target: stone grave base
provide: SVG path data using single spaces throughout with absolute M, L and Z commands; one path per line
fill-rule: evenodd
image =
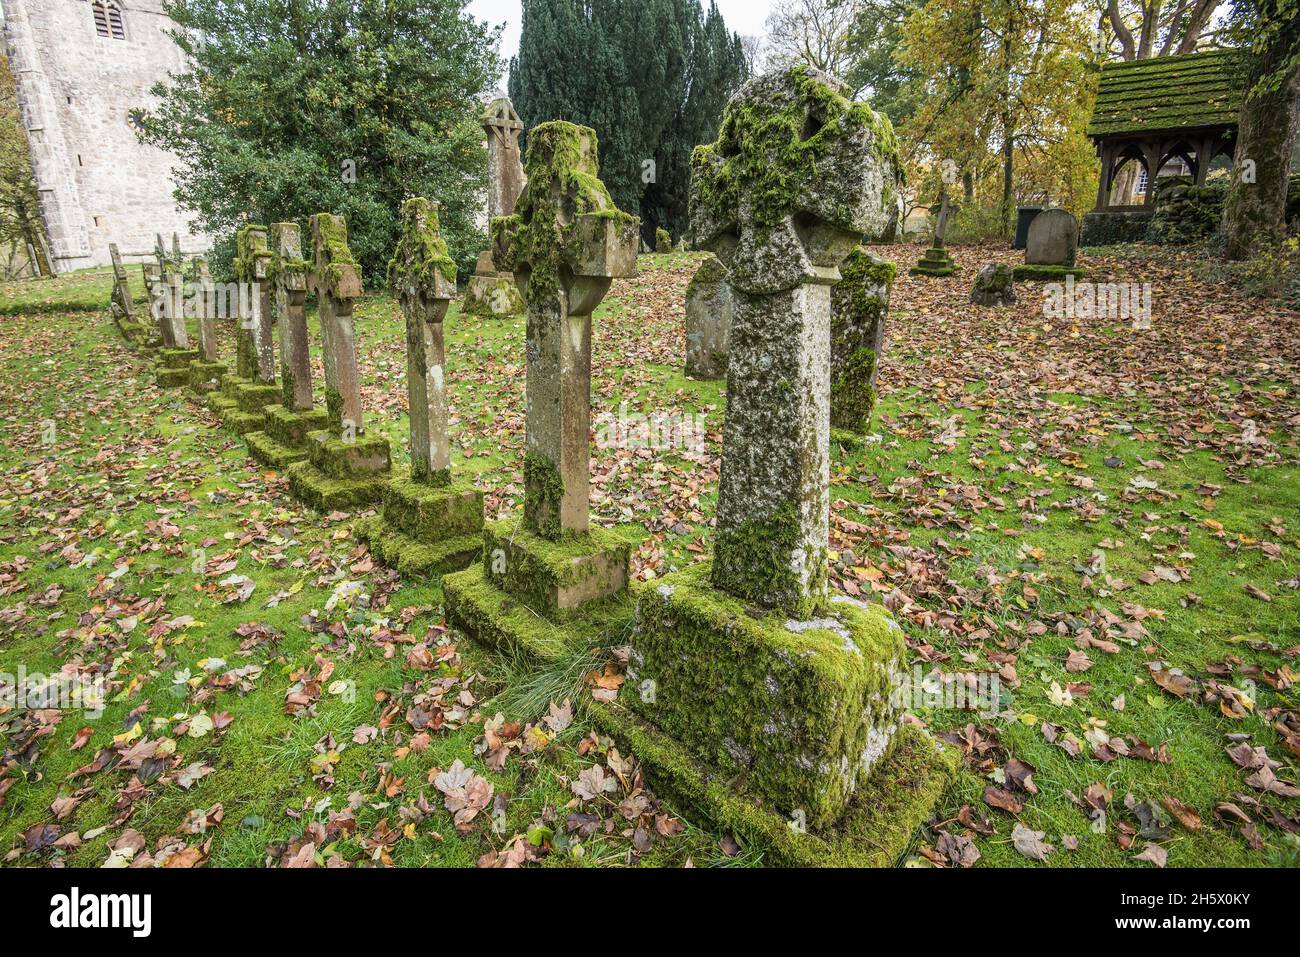
M 187 385 L 189 381 L 189 365 L 200 357 L 197 349 L 163 348 L 158 353 L 158 366 L 156 372 L 156 384 L 162 388 L 174 388 Z
M 281 405 L 272 405 L 264 408 L 265 430 L 244 435 L 250 453 L 254 459 L 267 466 L 282 469 L 293 463 L 307 459 L 307 434 L 325 429 L 328 423 L 327 411 L 319 408 L 301 412 L 295 412 Z
M 468 483 L 457 483 L 441 486 L 419 483 L 406 476 L 392 478 L 384 493 L 382 510 L 378 515 L 361 519 L 356 526 L 357 536 L 368 543 L 372 553 L 386 564 L 405 574 L 441 574 L 466 568 L 483 552 L 483 504 L 481 492 Z
M 215 390 L 219 389 L 221 381 L 227 373 L 227 366 L 221 362 L 208 362 L 201 360 L 195 360 L 189 367 L 190 378 L 189 387 L 194 394 L 205 397 Z
M 253 381 L 228 373 L 223 377 L 219 391 L 208 395 L 208 404 L 219 416 L 225 429 L 238 435 L 242 435 L 263 430 L 265 426 L 265 407 L 278 402 L 280 395 L 278 387 Z
M 143 323 L 133 319 L 128 319 L 125 315 L 119 314 L 115 316 L 115 321 L 120 333 L 129 344 L 137 345 L 139 340 L 145 335 L 146 331 Z
M 360 436 L 346 442 L 329 431 L 323 430 L 307 434 L 307 460 L 292 464 L 287 471 L 292 493 L 307 505 L 320 511 L 356 508 L 380 501 L 390 480 L 391 456 L 388 440 L 379 436 Z
M 910 275 L 923 275 L 937 277 L 952 275 L 957 268 L 947 249 L 939 247 L 930 247 L 926 252 L 923 258 L 908 271 Z
M 627 592 L 596 603 L 589 613 L 572 615 L 558 624 L 541 615 L 514 596 L 493 584 L 485 566 L 491 559 L 491 552 L 484 552 L 484 561 L 475 563 L 465 570 L 444 575 L 441 581 L 445 613 L 448 623 L 480 644 L 511 658 L 540 663 L 576 649 L 596 647 L 608 642 L 602 639 L 618 621 L 630 622 L 635 607 Z M 480 537 L 479 548 L 485 548 L 485 540 Z
M 479 254 L 474 275 L 469 280 L 460 307 L 460 314 L 499 318 L 524 314 L 526 307 L 510 273 L 495 270 L 491 250 L 485 250 Z
M 781 808 L 802 811 L 809 826 L 826 827 L 840 818 L 857 784 L 866 781 L 892 746 L 902 716 L 891 700 L 903 675 L 906 649 L 902 630 L 884 608 L 838 596 L 807 621 L 793 620 L 784 613 L 764 612 L 714 587 L 709 578 L 712 562 L 700 562 L 640 590 L 623 701 L 709 766 L 725 777 L 744 776 L 751 787 Z
M 1079 266 L 1070 266 L 1054 264 L 1023 264 L 1014 267 L 1012 273 L 1013 281 L 1050 281 L 1063 280 L 1068 276 L 1072 276 L 1077 279 L 1087 275 L 1087 269 Z
M 483 531 L 484 568 L 492 585 L 555 622 L 582 615 L 595 603 L 626 591 L 632 545 L 625 536 L 613 531 L 594 527 L 584 535 L 556 542 L 543 538 L 524 528 L 521 518 L 516 516 L 500 522 L 485 524 Z
M 867 783 L 859 785 L 839 819 L 827 827 L 796 829 L 794 820 L 766 804 L 728 776 L 717 774 L 698 763 L 681 745 L 621 705 L 591 703 L 589 712 L 595 725 L 638 759 L 656 796 L 676 808 L 731 833 L 745 846 L 762 848 L 767 864 L 796 867 L 892 867 L 906 854 L 916 830 L 926 822 L 956 774 L 959 758 L 956 750 L 936 741 L 921 729 L 907 724 L 899 729 L 889 753 L 875 766 Z

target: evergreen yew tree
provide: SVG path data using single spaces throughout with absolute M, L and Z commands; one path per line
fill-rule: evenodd
M 643 235 L 652 245 L 656 228 L 667 228 L 675 239 L 686 229 L 690 150 L 715 138 L 724 104 L 747 76 L 747 63 L 740 39 L 728 30 L 714 2 L 706 12 L 697 0 L 524 0 L 520 52 L 511 63 L 509 93 L 526 128 L 557 118 L 591 126 L 600 138 L 601 176 L 619 208 L 641 215 Z
M 213 236 L 228 237 L 245 214 L 258 222 L 303 221 L 312 213 L 326 211 L 346 217 L 351 247 L 371 282 L 380 282 L 399 233 L 401 201 L 412 194 L 440 199 L 443 236 L 466 272 L 487 239 L 473 223 L 486 177 L 486 158 L 478 116 L 499 72 L 496 31 L 468 16 L 461 0 L 165 0 L 164 6 L 177 25 L 172 35 L 189 57 L 190 70 L 156 86 L 157 108 L 140 117 L 144 139 L 179 156 L 177 198 Z

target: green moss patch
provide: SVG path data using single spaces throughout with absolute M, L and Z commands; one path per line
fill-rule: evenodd
M 243 436 L 250 455 L 261 464 L 278 469 L 284 469 L 293 463 L 305 460 L 307 456 L 306 448 L 283 445 L 266 431 L 249 432 Z
M 313 466 L 311 462 L 299 462 L 289 467 L 287 474 L 292 494 L 306 505 L 321 512 L 352 509 L 373 504 L 381 500 L 387 483 L 387 477 L 381 474 L 362 478 L 340 478 L 326 475 Z
M 484 525 L 484 564 L 491 582 L 540 613 L 556 618 L 572 617 L 589 610 L 592 604 L 622 593 L 626 588 L 632 544 L 622 533 L 594 527 L 585 535 L 554 541 L 531 532 L 516 518 Z
M 466 534 L 430 542 L 416 539 L 393 527 L 382 514 L 359 519 L 354 527 L 358 538 L 368 543 L 372 554 L 385 564 L 405 575 L 413 576 L 442 574 L 467 568 L 481 555 L 482 537 L 480 533 Z
M 1021 264 L 1013 268 L 1013 279 L 1017 281 L 1042 281 L 1063 280 L 1068 276 L 1072 276 L 1078 279 L 1087 275 L 1087 269 L 1079 266 L 1069 266 L 1053 264 Z

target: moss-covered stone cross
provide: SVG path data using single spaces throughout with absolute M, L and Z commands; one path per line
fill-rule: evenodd
M 456 296 L 456 267 L 440 234 L 439 203 L 421 196 L 407 200 L 402 207 L 402 233 L 388 272 L 390 285 L 401 306 L 406 319 L 408 400 L 411 443 L 411 472 L 413 481 L 441 486 L 450 484 L 450 446 L 448 433 L 443 322 L 451 300 Z
M 207 258 L 196 256 L 193 260 L 193 270 L 194 280 L 199 288 L 198 332 L 200 356 L 201 361 L 214 364 L 219 358 L 216 321 L 217 317 L 216 290 Z
M 336 436 L 346 438 L 363 434 L 363 423 L 353 315 L 354 300 L 362 294 L 360 270 L 348 247 L 346 222 L 342 218 L 325 212 L 311 216 L 310 224 L 314 245 L 314 277 L 321 323 L 326 386 L 326 404 L 331 428 Z
M 271 225 L 272 277 L 274 286 L 276 319 L 279 329 L 282 398 L 284 407 L 295 413 L 314 409 L 308 332 L 305 311 L 308 264 L 303 257 L 301 231 L 298 223 L 282 222 Z
M 589 512 L 591 315 L 616 277 L 635 276 L 639 220 L 617 209 L 598 175 L 598 148 L 594 130 L 555 120 L 530 131 L 526 163 L 527 184 L 512 215 L 492 222 L 495 267 L 512 273 L 526 303 L 526 378 L 525 527 L 550 540 L 587 532 Z
M 728 103 L 716 143 L 695 149 L 689 209 L 696 244 L 715 253 L 728 269 L 735 302 L 728 366 L 722 468 L 712 578 L 714 585 L 742 599 L 806 619 L 825 602 L 829 511 L 830 288 L 840 278 L 839 265 L 864 235 L 887 225 L 901 167 L 889 119 L 851 101 L 840 81 L 803 66 L 764 75 L 747 83 Z
M 240 284 L 240 315 L 237 329 L 236 374 L 241 378 L 268 385 L 275 383 L 274 345 L 270 277 L 272 256 L 269 249 L 266 226 L 249 223 L 238 230 L 236 238 L 236 253 L 233 265 L 236 278 Z

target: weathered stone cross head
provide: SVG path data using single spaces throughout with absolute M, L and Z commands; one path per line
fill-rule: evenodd
M 237 233 L 234 266 L 237 278 L 245 282 L 260 282 L 266 280 L 270 273 L 271 252 L 268 246 L 268 236 L 266 227 L 258 224 L 249 224 L 240 228 Z
M 416 196 L 404 202 L 402 212 L 403 220 L 402 235 L 389 266 L 389 284 L 408 318 L 424 322 L 441 322 L 445 317 L 450 301 L 456 297 L 456 266 L 440 233 L 439 202 Z
M 847 88 L 835 78 L 804 65 L 768 74 L 746 84 L 727 105 L 717 143 L 697 147 L 692 158 L 690 213 L 695 245 L 715 253 L 731 271 L 731 286 L 755 294 L 771 294 L 807 282 L 832 284 L 839 279 L 838 265 L 864 234 L 886 226 L 895 197 L 900 168 L 892 126 L 866 105 L 849 100 Z
M 297 223 L 274 223 L 271 227 L 271 251 L 275 283 L 278 288 L 289 294 L 291 303 L 297 304 L 304 301 L 307 288 L 307 274 L 308 264 L 303 258 L 300 229 Z
M 315 251 L 313 271 L 318 292 L 323 295 L 327 294 L 336 300 L 350 302 L 362 294 L 362 285 L 359 269 L 348 247 L 346 223 L 342 217 L 326 213 L 312 215 L 310 222 Z
M 495 268 L 513 273 L 527 304 L 560 290 L 568 297 L 567 312 L 573 316 L 589 315 L 606 295 L 613 278 L 635 276 L 639 220 L 617 209 L 598 175 L 598 148 L 594 130 L 563 121 L 553 121 L 534 128 L 530 134 L 526 163 L 528 183 L 512 216 L 496 218 L 492 224 Z

